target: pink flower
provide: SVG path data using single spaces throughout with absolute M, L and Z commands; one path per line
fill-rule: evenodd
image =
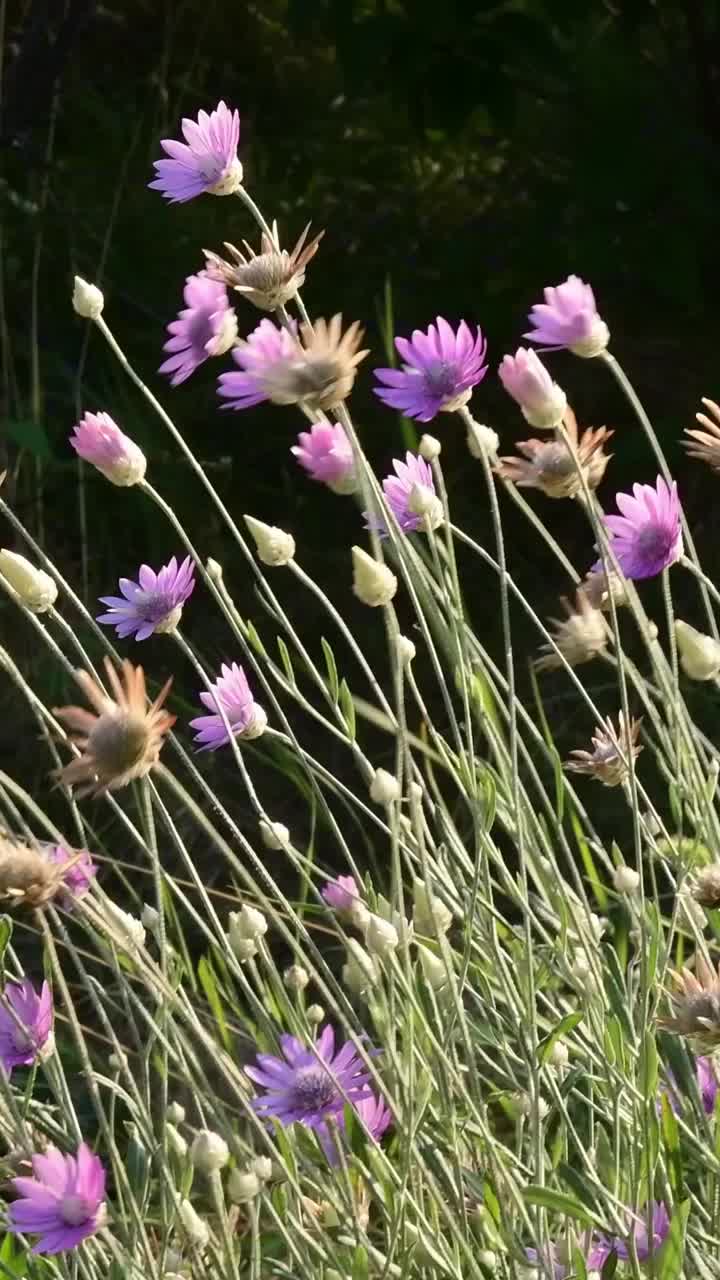
M 291 451 L 299 463 L 313 479 L 328 486 L 336 493 L 347 494 L 354 492 L 357 486 L 352 446 L 343 427 L 339 424 L 334 424 L 325 421 L 311 425 L 310 432 L 299 432 L 297 445 L 292 446 Z
M 339 913 L 345 913 L 350 912 L 356 903 L 360 901 L 360 891 L 353 876 L 339 876 L 334 880 L 327 882 L 322 891 L 322 897 L 329 906 Z
M 506 391 L 519 405 L 526 420 L 537 429 L 551 429 L 560 425 L 567 407 L 567 402 L 564 392 L 552 379 L 537 355 L 533 350 L 518 348 L 515 356 L 505 355 L 498 369 L 500 378 Z
M 431 529 L 437 528 L 443 519 L 443 507 L 436 494 L 432 469 L 428 462 L 420 456 L 408 451 L 404 462 L 398 459 L 393 460 L 394 473 L 384 478 L 382 485 L 385 498 L 403 532 L 408 533 L 425 530 L 427 520 Z M 387 528 L 384 518 L 366 513 L 366 528 L 375 527 L 382 536 L 387 536 Z
M 74 1156 L 66 1155 L 51 1145 L 44 1154 L 35 1154 L 32 1159 L 34 1177 L 20 1177 L 13 1179 L 13 1186 L 21 1198 L 10 1204 L 8 1228 L 12 1233 L 37 1234 L 40 1238 L 30 1251 L 34 1254 L 56 1254 L 75 1247 L 88 1237 L 96 1233 L 104 1224 L 105 1172 L 101 1161 L 83 1141 Z
M 230 666 L 223 663 L 220 676 L 213 685 L 213 692 L 204 691 L 200 693 L 200 700 L 213 714 L 196 718 L 190 721 L 190 727 L 196 731 L 195 744 L 202 750 L 215 750 L 231 741 L 219 710 L 222 706 L 234 737 L 254 738 L 262 734 L 267 722 L 264 710 L 255 702 L 242 667 L 235 663 Z
M 547 287 L 544 291 L 545 303 L 533 305 L 529 318 L 534 329 L 523 336 L 549 349 L 567 348 L 575 354 L 584 357 L 595 357 L 608 346 L 609 331 L 607 326 L 598 314 L 592 288 L 576 275 L 570 275 L 565 282 L 555 287 Z
M 17 983 L 6 983 L 0 1006 L 0 1060 L 5 1070 L 9 1075 L 15 1066 L 32 1064 L 39 1058 L 51 1039 L 53 1027 L 53 1000 L 48 982 L 43 982 L 39 995 L 29 978 Z
M 408 417 L 429 423 L 440 411 L 453 412 L 469 402 L 473 387 L 483 379 L 487 370 L 485 363 L 486 344 L 479 327 L 474 334 L 465 321 L 461 321 L 456 332 L 443 317 L 437 317 L 435 324 L 431 324 L 426 332 L 415 329 L 410 339 L 399 337 L 395 339 L 395 345 L 404 362 L 402 369 L 380 368 L 374 371 L 382 386 L 374 388 L 379 399 Z
M 65 891 L 62 896 L 65 910 L 71 909 L 75 901 L 86 895 L 94 878 L 97 874 L 97 868 L 88 850 L 71 850 L 59 845 L 46 847 L 46 854 L 50 862 L 59 866 L 68 865 L 62 877 Z
M 243 173 L 237 154 L 240 128 L 239 115 L 236 109 L 233 113 L 222 100 L 210 115 L 201 110 L 196 121 L 186 118 L 181 122 L 185 143 L 169 139 L 163 140 L 161 145 L 169 159 L 162 159 L 154 163 L 156 178 L 149 184 L 149 188 L 159 190 L 171 203 L 188 201 L 204 193 L 219 195 L 233 194 L 241 185 Z
M 174 631 L 180 620 L 183 607 L 195 588 L 194 566 L 189 556 L 179 565 L 175 556 L 157 572 L 147 565 L 142 565 L 139 570 L 137 583 L 127 578 L 121 578 L 118 583 L 123 596 L 100 597 L 100 602 L 110 607 L 109 611 L 97 616 L 97 622 L 114 627 L 118 636 L 123 639 L 133 635 L 138 642 L 154 634 L 162 634 Z
M 683 551 L 681 524 L 681 511 L 675 482 L 668 484 L 662 476 L 658 476 L 655 486 L 635 484 L 632 495 L 616 494 L 616 503 L 621 514 L 606 516 L 604 522 L 610 533 L 610 545 L 625 578 L 638 580 L 655 576 L 681 558 Z M 597 570 L 602 565 L 599 560 L 593 568 Z
M 146 458 L 137 445 L 120 430 L 109 414 L 101 412 L 96 414 L 87 413 L 74 428 L 74 433 L 70 438 L 70 443 L 80 458 L 96 467 L 110 482 L 120 487 L 128 487 L 143 481 L 146 470 Z
M 222 355 L 231 348 L 237 338 L 237 323 L 234 310 L 230 307 L 226 286 L 209 278 L 204 272 L 187 277 L 183 295 L 186 306 L 168 326 L 170 337 L 162 349 L 172 354 L 159 367 L 159 372 L 170 375 L 171 386 L 176 386 L 183 382 L 208 358 Z
M 271 398 L 272 371 L 300 359 L 301 352 L 295 335 L 266 318 L 262 320 L 245 341 L 234 348 L 232 354 L 233 360 L 241 371 L 222 374 L 218 381 L 218 394 L 229 402 L 221 407 L 227 409 L 245 409 Z

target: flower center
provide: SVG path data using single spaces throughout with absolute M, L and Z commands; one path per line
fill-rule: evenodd
M 67 1195 L 62 1198 L 59 1208 L 62 1220 L 68 1225 L 76 1226 L 85 1222 L 90 1216 L 90 1211 L 87 1202 L 83 1197 L 76 1195 Z
M 330 1075 L 321 1066 L 310 1066 L 298 1070 L 293 1088 L 295 1106 L 299 1109 L 309 1112 L 314 1112 L 326 1107 L 338 1097 L 336 1087 Z
M 105 714 L 99 718 L 88 737 L 88 752 L 95 760 L 98 772 L 102 777 L 111 778 L 118 776 L 136 765 L 141 761 L 148 746 L 149 736 L 145 717 L 140 717 L 121 712 Z
M 169 617 L 173 613 L 174 605 L 168 593 L 151 591 L 143 594 L 136 599 L 136 606 L 144 618 L 153 623 L 158 623 Z
M 431 394 L 445 399 L 452 397 L 457 393 L 458 374 L 456 365 L 452 362 L 442 361 L 436 361 L 427 366 L 424 374 L 427 387 Z

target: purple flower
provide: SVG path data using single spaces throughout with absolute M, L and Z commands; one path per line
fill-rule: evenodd
M 215 750 L 231 741 L 218 708 L 222 707 L 234 736 L 249 738 L 258 737 L 263 731 L 267 722 L 264 710 L 255 702 L 242 667 L 235 663 L 230 666 L 223 663 L 221 669 L 222 674 L 213 684 L 213 693 L 206 691 L 200 693 L 200 700 L 213 714 L 196 718 L 190 721 L 190 727 L 196 730 L 195 742 L 201 750 Z
M 34 1254 L 56 1254 L 75 1247 L 104 1226 L 105 1172 L 101 1161 L 83 1141 L 78 1148 L 75 1156 L 65 1155 L 52 1145 L 42 1154 L 35 1154 L 32 1159 L 34 1177 L 20 1177 L 13 1179 L 13 1186 L 21 1197 L 10 1205 L 8 1228 L 12 1233 L 37 1234 L 41 1237 L 30 1251 Z
M 169 159 L 162 159 L 154 163 L 157 178 L 148 184 L 150 188 L 159 190 L 171 203 L 188 201 L 204 193 L 219 195 L 233 194 L 241 185 L 243 173 L 237 154 L 240 127 L 238 110 L 232 112 L 222 100 L 210 115 L 201 110 L 196 121 L 186 118 L 181 121 L 185 143 L 170 139 L 162 140 L 161 145 Z
M 545 1271 L 552 1276 L 552 1280 L 565 1280 L 565 1277 L 576 1274 L 572 1259 L 572 1242 L 568 1240 L 549 1242 L 542 1251 L 532 1248 L 526 1248 L 525 1253 L 528 1262 L 539 1268 L 544 1267 Z M 575 1242 L 575 1247 L 583 1254 L 588 1271 L 601 1268 L 610 1251 L 605 1243 L 596 1241 L 592 1235 L 586 1233 L 583 1239 Z
M 128 487 L 138 483 L 144 479 L 146 468 L 145 456 L 136 444 L 120 430 L 109 414 L 102 412 L 95 414 L 87 412 L 74 429 L 74 433 L 68 440 L 80 458 L 96 467 L 107 479 L 117 486 Z
M 66 909 L 71 909 L 75 901 L 86 895 L 94 878 L 97 874 L 97 869 L 88 850 L 72 850 L 60 845 L 46 846 L 46 856 L 50 862 L 59 866 L 69 864 L 62 877 L 66 891 L 63 895 L 63 904 Z
M 280 1041 L 283 1058 L 265 1054 L 257 1054 L 257 1067 L 245 1067 L 246 1075 L 267 1091 L 251 1103 L 257 1113 L 264 1118 L 274 1117 L 284 1126 L 297 1122 L 326 1133 L 326 1122 L 331 1118 L 340 1123 L 346 1100 L 353 1105 L 374 1097 L 368 1086 L 369 1075 L 352 1042 L 348 1041 L 335 1054 L 335 1036 L 331 1025 L 326 1025 L 312 1048 L 305 1047 L 292 1035 L 282 1035 Z
M 110 607 L 109 612 L 97 616 L 97 621 L 103 624 L 114 626 L 119 637 L 126 638 L 134 634 L 137 641 L 141 641 L 156 633 L 161 634 L 174 630 L 180 620 L 183 605 L 194 591 L 194 565 L 188 556 L 179 566 L 175 556 L 156 573 L 148 564 L 140 566 L 138 583 L 122 577 L 118 582 L 123 597 L 100 597 L 100 601 Z
M 53 1025 L 53 1001 L 48 982 L 43 982 L 39 995 L 29 978 L 17 983 L 6 983 L 0 1004 L 0 1061 L 9 1075 L 14 1067 L 34 1063 L 51 1040 Z
M 668 1234 L 670 1223 L 670 1218 L 665 1203 L 654 1201 L 639 1211 L 638 1217 L 628 1217 L 629 1232 L 633 1237 L 638 1261 L 642 1263 L 658 1252 Z M 614 1252 L 621 1261 L 629 1260 L 630 1254 L 626 1241 L 618 1237 L 604 1237 L 597 1252 L 598 1256 L 592 1265 L 597 1269 L 601 1268 L 609 1255 Z M 648 1214 L 649 1210 L 651 1215 L 651 1239 L 648 1232 Z
M 291 451 L 299 463 L 313 479 L 328 486 L 336 493 L 347 494 L 354 492 L 357 484 L 352 446 L 342 425 L 325 421 L 311 425 L 310 432 L 299 432 L 297 445 L 292 446 Z
M 159 372 L 170 375 L 171 386 L 176 386 L 183 382 L 208 358 L 222 355 L 232 347 L 237 338 L 237 323 L 235 313 L 228 302 L 227 288 L 202 272 L 187 278 L 183 293 L 186 306 L 167 327 L 171 336 L 162 349 L 173 354 L 159 367 Z
M 394 474 L 384 478 L 382 486 L 386 500 L 394 514 L 401 530 L 405 533 L 425 530 L 427 517 L 433 530 L 443 522 L 443 507 L 436 495 L 432 468 L 423 458 L 408 451 L 404 462 L 397 459 L 393 460 Z M 381 536 L 387 536 L 387 527 L 383 517 L 366 514 L 366 528 L 376 527 Z
M 567 348 L 576 355 L 587 357 L 595 357 L 606 349 L 609 339 L 609 330 L 598 314 L 592 288 L 576 275 L 570 275 L 564 283 L 544 290 L 545 303 L 534 305 L 531 309 L 529 321 L 535 327 L 523 336 L 549 349 Z
M 624 575 L 629 579 L 643 579 L 655 576 L 678 560 L 683 554 L 680 507 L 675 481 L 670 485 L 659 475 L 655 486 L 637 484 L 633 485 L 633 496 L 622 494 L 616 495 L 616 502 L 621 515 L 606 516 L 604 522 L 611 535 L 610 545 Z M 602 564 L 599 560 L 594 567 L 595 571 Z
M 498 368 L 499 376 L 507 393 L 518 403 L 527 422 L 538 429 L 553 429 L 561 424 L 567 408 L 567 400 L 564 392 L 553 380 L 535 352 L 529 349 L 518 348 L 514 356 L 505 355 Z
M 441 411 L 452 412 L 469 402 L 472 388 L 482 380 L 488 368 L 483 364 L 487 348 L 479 326 L 475 338 L 467 324 L 461 320 L 456 334 L 445 319 L 437 317 L 435 324 L 431 324 L 426 332 L 414 329 L 411 339 L 395 338 L 395 346 L 405 362 L 402 369 L 380 368 L 374 371 L 383 386 L 374 388 L 376 395 L 386 404 L 397 409 L 407 417 L 429 422 Z
M 709 1116 L 713 1115 L 715 1110 L 715 1103 L 719 1087 L 711 1059 L 705 1056 L 697 1057 L 695 1065 L 697 1085 L 704 1111 Z M 666 1071 L 666 1078 L 667 1083 L 661 1086 L 657 1106 L 658 1115 L 662 1112 L 661 1097 L 666 1096 L 671 1108 L 675 1114 L 680 1113 L 682 1106 L 682 1099 L 677 1089 L 677 1082 L 672 1072 Z
M 335 879 L 326 883 L 321 892 L 323 898 L 328 905 L 340 914 L 350 912 L 356 903 L 360 901 L 360 892 L 355 880 L 352 876 L 340 876 Z
M 219 395 L 229 401 L 222 409 L 244 409 L 270 399 L 271 395 L 273 369 L 301 359 L 301 351 L 294 332 L 279 327 L 267 318 L 262 320 L 245 341 L 234 347 L 231 357 L 243 372 L 232 372 L 220 375 L 218 382 Z
M 392 1113 L 380 1095 L 370 1094 L 372 1095 L 354 1104 L 355 1110 L 372 1138 L 378 1143 L 383 1135 L 393 1122 Z

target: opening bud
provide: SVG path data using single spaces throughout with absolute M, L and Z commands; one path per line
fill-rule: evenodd
M 57 599 L 58 591 L 57 585 L 53 578 L 41 569 L 35 567 L 24 557 L 18 553 L 3 549 L 0 553 L 0 577 L 9 588 L 19 604 L 33 613 L 41 613 L 50 609 Z
M 397 578 L 386 565 L 380 563 L 356 545 L 352 548 L 353 568 L 353 591 L 358 599 L 371 607 L 385 606 L 394 598 L 397 588 Z
M 249 531 L 255 542 L 258 557 L 262 563 L 272 567 L 287 565 L 293 558 L 295 553 L 295 541 L 291 535 L 277 527 L 268 525 L 246 514 L 244 519 Z
M 72 304 L 76 313 L 82 317 L 94 321 L 98 319 L 102 313 L 104 306 L 104 295 L 98 287 L 86 281 L 81 276 L 75 276 L 72 298 Z

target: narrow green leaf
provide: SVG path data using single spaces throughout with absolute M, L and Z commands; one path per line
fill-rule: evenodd
M 649 1030 L 645 1032 L 640 1058 L 640 1084 L 645 1100 L 655 1106 L 658 1082 L 659 1062 L 654 1033 Z
M 596 901 L 601 911 L 607 910 L 608 904 L 608 896 L 596 868 L 589 845 L 585 837 L 580 819 L 571 806 L 570 811 L 571 823 L 586 875 L 591 886 Z
M 670 1225 L 669 1232 L 655 1260 L 655 1274 L 658 1280 L 680 1280 L 683 1275 L 683 1268 L 685 1248 L 685 1230 L 690 1207 L 690 1199 L 675 1208 Z
M 594 1225 L 596 1220 L 593 1214 L 575 1197 L 544 1186 L 530 1184 L 524 1190 L 523 1197 L 527 1203 L 537 1205 L 548 1209 L 579 1221 L 588 1226 Z
M 248 641 L 253 648 L 262 656 L 266 656 L 266 650 L 261 638 L 252 622 L 248 621 L 246 625 L 247 635 Z
M 4 986 L 5 976 L 4 962 L 6 951 L 12 936 L 13 928 L 13 922 L 9 916 L 2 916 L 0 919 L 0 981 Z
M 226 1050 L 230 1051 L 232 1041 L 228 1029 L 221 996 L 218 988 L 216 976 L 211 961 L 207 956 L 202 956 L 198 964 L 197 969 L 198 976 L 207 1000 L 215 1019 L 223 1045 Z
M 276 638 L 282 664 L 287 678 L 290 684 L 295 688 L 297 684 L 293 667 L 288 648 L 284 640 L 278 636 Z
M 565 1016 L 556 1026 L 540 1043 L 538 1047 L 538 1058 L 541 1065 L 547 1064 L 555 1044 L 560 1038 L 566 1035 L 583 1020 L 584 1015 L 582 1011 L 575 1011 Z
M 324 637 L 321 637 L 321 643 L 328 673 L 328 682 L 332 699 L 336 703 L 338 702 L 339 688 L 339 678 L 335 658 L 331 647 Z
M 4 423 L 6 433 L 18 446 L 42 461 L 48 461 L 52 456 L 52 451 L 47 433 L 42 424 L 28 420 L 9 420 Z
M 343 678 L 340 684 L 338 702 L 347 727 L 349 736 L 352 741 L 355 741 L 356 735 L 356 725 L 355 710 L 352 696 L 348 686 L 344 678 Z

